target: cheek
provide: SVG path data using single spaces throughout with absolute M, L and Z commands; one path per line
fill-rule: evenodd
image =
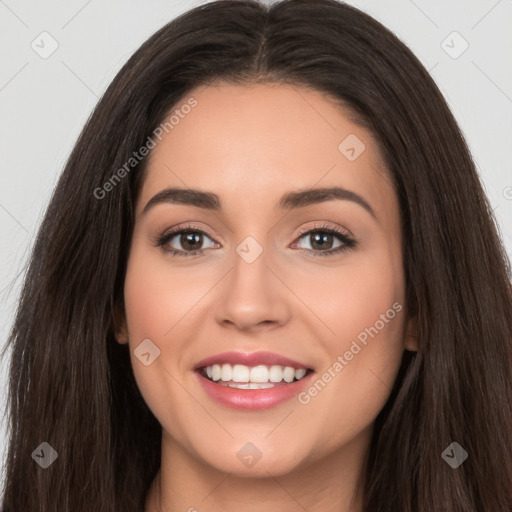
M 171 280 L 163 271 L 162 266 L 142 244 L 134 244 L 129 258 L 124 287 L 124 297 L 128 339 L 133 370 L 136 382 L 147 404 L 154 414 L 159 417 L 158 405 L 166 402 L 163 390 L 170 389 L 168 380 L 173 380 L 164 370 L 167 366 L 166 360 L 173 354 L 179 353 L 179 347 L 169 347 L 169 342 L 172 338 L 172 327 L 177 321 L 177 310 L 181 309 L 179 298 L 174 294 Z M 150 357 L 139 357 L 148 352 Z M 140 350 L 143 346 L 148 348 Z
M 193 311 L 193 307 L 215 282 L 214 277 L 205 269 L 192 272 L 183 269 L 169 261 L 170 256 L 166 256 L 158 250 L 139 241 L 134 243 L 128 264 L 124 289 L 126 315 L 129 335 L 132 340 L 149 338 L 159 342 L 163 346 L 173 338 L 173 332 L 182 320 Z
M 294 290 L 310 308 L 317 318 L 317 324 L 324 327 L 317 330 L 322 337 L 322 344 L 333 356 L 350 347 L 351 340 L 356 339 L 359 334 L 364 339 L 365 329 L 370 328 L 378 321 L 377 329 L 390 341 L 399 337 L 403 320 L 391 306 L 397 302 L 403 310 L 405 287 L 401 259 L 383 251 L 381 253 L 357 254 L 344 265 L 330 268 L 328 272 L 323 268 L 311 269 L 297 278 L 290 274 L 288 280 L 294 279 Z M 385 320 L 392 319 L 384 325 L 380 319 L 383 314 Z
M 198 316 L 200 309 L 194 307 L 200 300 L 214 285 L 218 278 L 206 269 L 190 272 L 173 266 L 166 257 L 139 241 L 134 245 L 130 254 L 126 275 L 124 289 L 125 310 L 132 365 L 136 383 L 146 403 L 160 423 L 173 433 L 176 438 L 181 438 L 188 422 L 194 421 L 194 417 L 186 406 L 194 403 L 180 381 L 184 370 L 182 362 L 187 351 L 187 342 L 194 337 L 194 331 L 200 323 Z M 160 351 L 157 358 L 147 366 L 142 363 L 135 354 L 139 345 L 149 339 Z M 186 413 L 178 414 L 171 414 L 177 408 Z M 195 415 L 202 413 L 198 405 L 198 410 L 192 410 Z
M 372 261 L 366 260 L 357 265 L 348 265 L 333 272 L 321 288 L 310 289 L 309 295 L 310 303 L 318 305 L 317 313 L 329 330 L 322 328 L 322 344 L 328 356 L 325 365 L 319 373 L 318 379 L 305 393 L 300 401 L 310 410 L 309 418 L 321 418 L 336 426 L 332 433 L 334 443 L 338 436 L 338 432 L 359 431 L 372 423 L 388 399 L 399 368 L 404 347 L 404 282 L 399 260 L 378 258 Z

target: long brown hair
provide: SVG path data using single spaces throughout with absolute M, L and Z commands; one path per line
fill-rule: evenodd
M 233 83 L 278 82 L 313 88 L 339 100 L 375 135 L 397 192 L 401 211 L 408 310 L 418 318 L 419 352 L 405 355 L 400 373 L 387 404 L 378 417 L 364 477 L 364 508 L 365 512 L 509 512 L 512 508 L 512 299 L 510 267 L 467 145 L 437 86 L 413 54 L 386 28 L 361 11 L 333 0 L 284 0 L 269 7 L 253 0 L 227 0 L 201 5 L 167 24 L 142 45 L 118 73 L 93 112 L 77 142 L 52 197 L 33 250 L 9 344 L 12 349 L 8 403 L 9 437 L 3 505 L 6 512 L 112 512 L 143 509 L 145 496 L 159 466 L 161 428 L 140 395 L 132 373 L 128 346 L 115 343 L 113 321 L 115 309 L 122 306 L 122 293 L 135 201 L 147 159 L 138 163 L 100 199 L 97 192 L 145 142 L 164 117 L 195 86 L 219 80 Z M 30 456 L 43 441 L 48 443 L 58 452 L 58 460 L 44 470 Z M 440 455 L 454 441 L 470 455 L 456 470 L 449 466 Z

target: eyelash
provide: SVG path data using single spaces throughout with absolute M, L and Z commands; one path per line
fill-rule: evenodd
M 357 243 L 354 239 L 345 232 L 327 225 L 321 225 L 306 229 L 300 231 L 297 237 L 298 240 L 307 234 L 324 233 L 332 234 L 339 238 L 342 243 L 338 248 L 323 251 L 307 249 L 301 249 L 307 254 L 314 257 L 321 256 L 331 256 L 336 254 L 340 254 L 356 247 Z M 161 248 L 167 253 L 173 256 L 184 257 L 189 257 L 204 253 L 206 249 L 202 249 L 191 251 L 183 251 L 165 247 L 165 245 L 177 235 L 185 233 L 197 233 L 211 237 L 202 230 L 192 225 L 186 225 L 165 233 L 157 239 L 156 246 Z

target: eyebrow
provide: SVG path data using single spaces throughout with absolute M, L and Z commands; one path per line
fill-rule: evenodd
M 354 202 L 368 211 L 376 221 L 377 217 L 373 209 L 367 201 L 355 192 L 339 187 L 328 187 L 326 188 L 318 188 L 306 189 L 287 193 L 282 196 L 278 203 L 278 208 L 284 210 L 289 210 L 333 200 L 346 200 Z M 209 210 L 218 211 L 222 209 L 222 203 L 219 197 L 215 194 L 197 189 L 172 188 L 168 188 L 161 191 L 151 198 L 145 206 L 143 210 L 143 214 L 156 205 L 166 203 L 188 205 Z

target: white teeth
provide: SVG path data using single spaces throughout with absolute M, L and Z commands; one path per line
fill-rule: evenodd
M 221 385 L 233 388 L 242 389 L 265 389 L 270 388 L 275 386 L 271 383 L 245 383 L 243 384 L 232 382 L 225 383 L 220 381 Z
M 254 383 L 264 383 L 268 382 L 268 380 L 269 372 L 267 367 L 263 365 L 259 365 L 261 366 L 257 366 L 250 369 L 250 375 L 249 380 Z
M 269 376 L 269 378 L 270 382 L 274 382 L 275 383 L 279 382 L 283 379 L 284 375 L 283 374 L 283 370 L 281 366 L 274 365 L 270 367 Z
M 290 367 L 285 367 L 283 373 L 284 380 L 288 383 L 289 383 L 293 382 L 294 378 L 295 371 L 294 368 Z
M 248 367 L 246 366 L 237 364 L 233 366 L 232 371 L 232 380 L 235 382 L 249 382 L 249 375 L 250 371 Z
M 221 377 L 221 369 L 220 365 L 216 364 L 215 364 L 211 367 L 212 373 L 212 377 L 210 378 L 214 381 L 218 381 Z M 210 367 L 207 367 L 207 371 L 208 373 L 208 368 Z
M 306 369 L 296 369 L 294 375 L 297 380 L 299 380 L 303 377 L 304 377 L 307 371 Z
M 222 385 L 226 385 L 227 387 L 231 387 L 241 389 L 250 389 L 250 384 L 248 383 L 242 383 L 244 384 L 237 383 L 232 381 L 232 382 L 225 383 Z
M 250 389 L 265 389 L 275 387 L 270 383 L 250 383 L 249 386 Z
M 273 384 L 283 381 L 287 383 L 302 379 L 307 374 L 307 369 L 303 368 L 296 369 L 292 367 L 276 365 L 269 366 L 261 365 L 250 367 L 239 364 L 232 365 L 225 363 L 221 365 L 217 364 L 205 367 L 206 374 L 209 379 L 220 384 L 241 389 L 265 389 L 269 387 L 273 387 Z
M 232 380 L 232 369 L 231 365 L 227 364 L 223 364 L 221 368 L 221 375 L 220 377 L 222 381 L 228 381 Z

